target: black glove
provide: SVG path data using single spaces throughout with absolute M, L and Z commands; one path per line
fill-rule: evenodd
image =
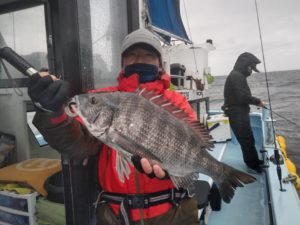
M 61 110 L 64 104 L 68 101 L 70 92 L 70 85 L 68 82 L 61 80 L 57 80 L 53 81 L 51 76 L 46 76 L 42 77 L 38 74 L 35 74 L 30 77 L 30 81 L 28 89 L 28 94 L 33 102 L 37 105 L 36 106 L 45 110 L 49 110 L 55 112 L 57 112 Z
M 146 174 L 143 169 L 141 163 L 141 159 L 142 159 L 141 157 L 137 155 L 133 155 L 131 158 L 131 160 L 135 168 L 141 173 L 145 174 L 150 178 L 155 178 L 156 176 L 154 172 L 150 173 L 151 174 Z M 165 177 L 161 178 L 157 178 L 163 180 L 165 179 L 169 179 L 170 178 L 168 172 L 164 170 L 165 174 Z

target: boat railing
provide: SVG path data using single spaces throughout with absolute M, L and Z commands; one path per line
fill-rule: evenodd
M 172 84 L 176 87 L 175 88 L 180 90 L 181 89 L 185 89 L 185 84 L 186 82 L 184 81 L 189 81 L 189 85 L 190 89 L 192 89 L 192 85 L 193 79 L 192 81 L 191 76 L 175 75 L 170 75 Z
M 270 112 L 270 110 L 266 109 L 263 108 L 262 111 L 263 128 L 262 130 L 264 134 L 264 144 L 263 142 L 264 147 L 268 147 L 273 148 L 275 147 L 275 143 L 274 136 L 275 138 L 274 132 L 273 125 L 275 125 L 276 120 L 272 119 Z
M 202 79 L 195 78 L 191 75 L 170 75 L 172 84 L 173 84 L 175 88 L 180 90 L 181 89 L 186 89 L 195 90 L 203 92 L 205 84 L 203 82 L 202 84 Z M 185 81 L 188 81 L 188 84 L 186 84 L 187 82 Z M 195 85 L 192 84 L 195 83 Z

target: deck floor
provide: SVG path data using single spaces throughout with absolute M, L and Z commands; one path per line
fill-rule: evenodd
M 251 173 L 257 178 L 257 181 L 251 184 L 246 185 L 244 188 L 239 188 L 235 191 L 235 195 L 229 205 L 222 201 L 222 207 L 220 211 L 212 211 L 208 219 L 208 225 L 254 225 L 261 225 L 270 224 L 269 217 L 269 209 L 267 205 L 268 200 L 266 190 L 265 175 L 264 173 L 260 175 Z M 249 173 L 243 161 L 242 157 L 242 153 L 239 145 L 232 142 L 228 142 L 222 158 L 222 161 L 236 168 Z M 217 144 L 216 149 L 221 147 L 217 145 L 226 145 L 224 144 Z

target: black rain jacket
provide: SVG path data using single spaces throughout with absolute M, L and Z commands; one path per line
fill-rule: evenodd
M 251 91 L 248 85 L 246 78 L 252 74 L 249 72 L 248 67 L 254 64 L 259 64 L 260 60 L 251 53 L 245 52 L 239 56 L 235 64 L 233 69 L 227 78 L 225 83 L 224 90 L 224 104 L 227 108 L 226 113 L 238 113 L 242 112 L 249 113 L 250 109 L 249 105 L 259 105 L 261 99 L 252 96 Z

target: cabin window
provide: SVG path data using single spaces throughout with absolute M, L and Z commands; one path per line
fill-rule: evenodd
M 95 87 L 103 87 L 112 85 L 116 83 L 116 79 L 121 68 L 121 44 L 123 39 L 128 32 L 127 29 L 127 5 L 126 1 L 112 0 L 108 1 L 102 0 L 90 0 L 91 16 L 91 24 L 93 60 L 93 64 L 94 76 Z
M 27 61 L 37 69 L 44 67 L 48 68 L 47 48 L 44 5 L 42 5 L 33 7 L 11 12 L 0 15 L 0 30 L 5 40 L 6 44 Z M 25 78 L 24 75 L 11 66 L 10 64 L 3 60 L 9 72 L 13 79 Z M 2 84 L 8 83 L 7 87 L 11 87 L 11 82 L 5 82 L 8 78 L 6 74 L 2 65 L 0 67 L 0 87 L 6 87 Z

